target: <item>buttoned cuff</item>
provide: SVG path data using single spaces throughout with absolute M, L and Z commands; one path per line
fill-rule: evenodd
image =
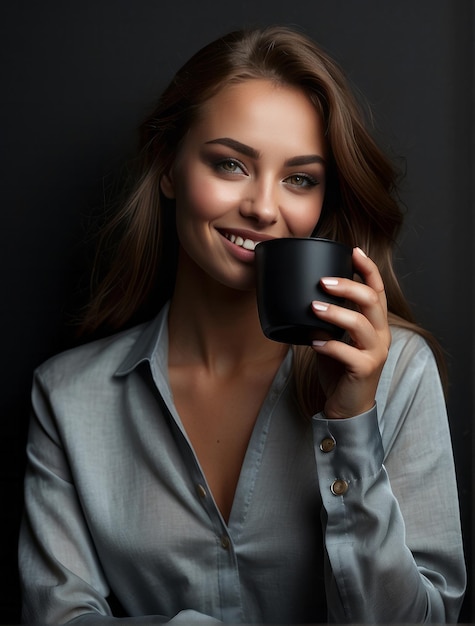
M 344 419 L 327 419 L 322 412 L 314 416 L 312 420 L 317 466 L 320 478 L 328 481 L 328 488 L 332 489 L 333 481 L 343 481 L 347 483 L 376 475 L 380 471 L 383 461 L 383 448 L 378 423 L 377 409 L 376 405 L 370 410 L 355 417 Z M 337 491 L 345 490 L 344 483 L 333 485 Z

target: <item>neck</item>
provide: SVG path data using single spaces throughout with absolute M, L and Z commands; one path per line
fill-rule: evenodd
M 200 281 L 194 276 L 178 271 L 174 294 L 171 301 L 169 317 L 170 364 L 191 363 L 202 363 L 207 369 L 221 371 L 230 371 L 243 365 L 271 359 L 282 359 L 288 350 L 288 346 L 271 341 L 264 336 L 259 322 L 255 290 L 243 291 L 229 288 L 210 279 Z

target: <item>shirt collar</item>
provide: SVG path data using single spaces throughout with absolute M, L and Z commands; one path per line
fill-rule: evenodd
M 157 358 L 157 349 L 166 356 L 168 353 L 168 328 L 167 326 L 169 303 L 167 303 L 156 317 L 152 320 L 144 325 L 141 332 L 133 346 L 115 373 L 116 376 L 125 376 L 135 369 L 140 363 L 147 362 L 151 364 L 153 360 Z
M 167 380 L 168 360 L 168 321 L 169 301 L 162 309 L 156 318 L 145 324 L 135 343 L 126 357 L 115 373 L 116 376 L 124 376 L 129 374 L 140 364 L 144 362 L 148 362 L 153 372 L 154 371 L 160 370 L 162 376 Z M 289 375 L 293 358 L 292 350 L 290 348 L 280 368 L 280 373 L 285 380 Z

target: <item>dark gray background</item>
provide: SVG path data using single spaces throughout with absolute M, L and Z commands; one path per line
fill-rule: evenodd
M 0 230 L 1 278 L 0 307 L 2 338 L 0 467 L 2 539 L 0 549 L 0 622 L 13 624 L 19 620 L 16 569 L 16 540 L 20 512 L 24 448 L 32 367 L 75 341 L 67 321 L 78 302 L 77 290 L 88 270 L 86 235 L 87 219 L 96 212 L 134 147 L 136 127 L 172 74 L 199 46 L 228 30 L 249 25 L 279 23 L 299 26 L 323 45 L 338 60 L 374 110 L 375 130 L 383 145 L 404 164 L 407 172 L 401 195 L 408 215 L 398 254 L 398 269 L 419 321 L 437 335 L 447 353 L 451 379 L 449 407 L 458 475 L 468 564 L 471 560 L 473 372 L 474 322 L 473 318 L 474 156 L 474 6 L 471 0 L 240 0 L 236 2 L 139 0 L 42 0 L 3 0 L 0 5 L 1 87 L 1 226 Z M 470 588 L 460 621 L 473 621 Z

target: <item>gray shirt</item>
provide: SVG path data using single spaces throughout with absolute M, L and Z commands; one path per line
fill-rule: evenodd
M 465 586 L 465 573 L 451 443 L 443 395 L 433 355 L 421 336 L 392 326 L 393 342 L 378 388 L 376 408 L 347 420 L 327 420 L 320 414 L 305 420 L 295 403 L 290 376 L 293 351 L 288 352 L 259 413 L 245 457 L 228 524 L 222 519 L 176 410 L 168 380 L 167 308 L 152 322 L 56 356 L 36 370 L 32 395 L 33 409 L 27 452 L 25 512 L 20 541 L 20 568 L 23 585 L 23 619 L 29 623 L 58 624 L 72 620 L 95 623 L 112 619 L 107 597 L 113 593 L 129 616 L 145 616 L 135 621 L 186 623 L 217 620 L 236 623 L 381 622 L 391 623 L 456 622 Z

